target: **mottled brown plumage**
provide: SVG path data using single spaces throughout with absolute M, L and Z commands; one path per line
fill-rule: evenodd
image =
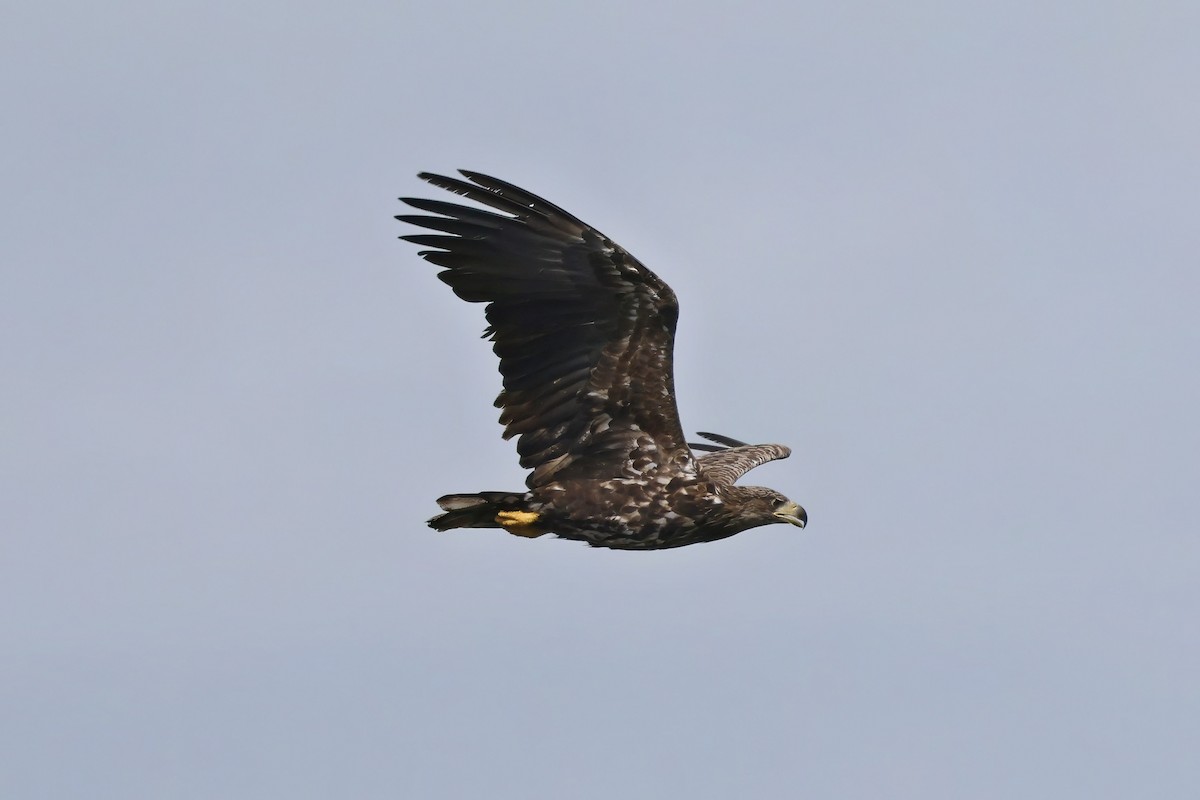
M 486 303 L 487 334 L 500 361 L 503 389 L 496 401 L 505 438 L 516 437 L 521 466 L 530 470 L 525 493 L 490 492 L 444 496 L 437 501 L 445 512 L 429 521 L 438 531 L 461 527 L 499 527 L 521 536 L 551 534 L 616 549 L 662 549 L 724 538 L 752 527 L 777 522 L 805 525 L 805 510 L 771 489 L 734 485 L 745 472 L 771 460 L 786 458 L 790 451 L 781 445 L 749 445 L 712 434 L 700 434 L 723 446 L 696 445 L 707 452 L 697 458 L 684 437 L 675 402 L 672 361 L 678 305 L 673 291 L 636 259 L 598 231 L 537 196 L 490 176 L 463 171 L 464 180 L 422 172 L 422 179 L 488 207 L 493 211 L 434 200 L 401 198 L 407 204 L 430 215 L 403 215 L 396 218 L 436 232 L 401 237 L 426 247 L 419 255 L 443 269 L 438 275 L 464 301 Z

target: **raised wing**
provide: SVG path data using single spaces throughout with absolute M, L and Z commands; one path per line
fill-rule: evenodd
M 718 434 L 699 432 L 700 436 L 718 443 L 717 445 L 691 443 L 691 448 L 708 452 L 697 459 L 697 465 L 702 475 L 720 485 L 732 485 L 743 475 L 749 471 L 768 462 L 789 457 L 791 452 L 788 447 L 776 444 L 751 445 Z
M 550 203 L 515 186 L 480 173 L 460 171 L 467 181 L 426 173 L 420 178 L 501 212 L 431 200 L 402 198 L 407 205 L 439 216 L 404 215 L 396 218 L 440 233 L 401 237 L 430 248 L 419 255 L 444 269 L 438 275 L 464 301 L 486 303 L 487 335 L 499 359 L 504 388 L 497 400 L 506 439 L 517 435 L 521 466 L 533 470 L 526 482 L 531 489 L 555 480 L 630 476 L 659 465 L 690 469 L 695 465 L 679 422 L 673 383 L 673 341 L 679 306 L 671 289 L 636 259 L 598 231 Z

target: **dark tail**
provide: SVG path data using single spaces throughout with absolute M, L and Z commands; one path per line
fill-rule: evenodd
M 519 510 L 524 506 L 525 495 L 500 492 L 484 492 L 476 494 L 453 494 L 438 498 L 437 503 L 446 512 L 429 520 L 429 526 L 439 531 L 445 531 L 456 528 L 497 528 L 502 527 L 496 519 L 498 512 Z

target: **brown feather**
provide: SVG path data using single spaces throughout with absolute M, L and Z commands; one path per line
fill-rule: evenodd
M 674 294 L 666 284 L 607 237 L 556 206 L 510 184 L 479 173 L 462 172 L 472 182 L 424 173 L 421 178 L 503 212 L 499 214 L 438 201 L 404 199 L 412 207 L 442 215 L 438 217 L 404 215 L 405 222 L 443 232 L 437 235 L 418 234 L 402 237 L 415 243 L 440 249 L 421 251 L 422 257 L 446 269 L 438 276 L 466 301 L 487 303 L 488 335 L 501 362 L 504 389 L 497 399 L 506 438 L 516 436 L 522 467 L 533 470 L 527 483 L 532 489 L 569 469 L 571 477 L 619 478 L 641 432 L 648 434 L 654 463 L 691 461 L 674 402 L 672 367 L 674 331 L 679 309 Z

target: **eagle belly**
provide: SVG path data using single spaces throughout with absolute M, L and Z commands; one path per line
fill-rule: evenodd
M 655 474 L 599 480 L 556 482 L 534 489 L 529 507 L 540 514 L 540 523 L 550 532 L 567 539 L 582 541 L 597 547 L 633 550 L 665 549 L 724 537 L 733 533 L 723 533 L 718 522 L 723 503 L 711 482 L 695 476 L 681 476 L 677 473 L 668 477 Z

